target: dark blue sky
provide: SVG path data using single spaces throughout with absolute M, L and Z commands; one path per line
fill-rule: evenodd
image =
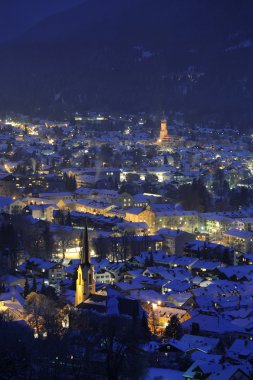
M 55 13 L 60 12 L 68 8 L 77 5 L 85 0 L 0 0 L 0 13 L 1 17 L 0 26 L 0 42 L 15 38 L 24 32 L 36 23 L 44 18 L 49 16 Z

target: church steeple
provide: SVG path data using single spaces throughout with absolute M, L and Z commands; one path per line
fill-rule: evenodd
M 89 247 L 88 234 L 87 220 L 85 220 L 85 226 L 83 236 L 83 240 L 81 252 L 81 265 L 89 265 L 91 264 L 90 259 Z
M 168 143 L 169 141 L 169 136 L 167 128 L 167 121 L 164 117 L 161 121 L 160 134 L 159 138 L 158 143 L 162 144 L 164 143 Z
M 83 302 L 93 294 L 95 293 L 95 286 L 94 267 L 91 263 L 90 258 L 89 248 L 88 233 L 87 221 L 85 219 L 85 226 L 83 234 L 82 245 L 80 255 L 80 265 L 78 266 L 77 273 L 76 287 L 75 302 L 75 307 Z

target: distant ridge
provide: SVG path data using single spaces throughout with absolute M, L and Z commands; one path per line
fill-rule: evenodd
M 35 114 L 54 115 L 92 109 L 133 112 L 139 111 L 158 112 L 162 110 L 181 111 L 195 119 L 212 117 L 238 124 L 243 127 L 251 126 L 253 119 L 253 113 L 251 106 L 253 99 L 253 27 L 252 22 L 253 2 L 249 0 L 162 0 L 86 0 L 83 4 L 43 20 L 12 43 L 0 47 L 1 61 L 0 81 L 2 90 L 0 94 L 0 111 L 11 110 Z

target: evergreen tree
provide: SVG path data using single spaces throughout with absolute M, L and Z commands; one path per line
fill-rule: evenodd
M 203 257 L 205 261 L 207 258 L 207 254 L 208 248 L 207 250 L 207 245 L 206 240 L 203 245 Z
M 72 277 L 72 281 L 71 288 L 72 290 L 76 290 L 76 286 L 77 274 L 77 270 L 75 270 L 73 276 Z
M 63 178 L 64 179 L 66 191 L 73 192 L 77 189 L 77 185 L 75 176 L 73 175 L 68 176 L 65 172 Z
M 52 254 L 54 242 L 51 231 L 50 230 L 50 226 L 49 222 L 46 222 L 44 232 L 43 230 L 42 236 L 44 243 L 44 250 L 45 254 L 44 255 L 44 259 L 48 260 L 49 259 L 52 257 Z
M 10 141 L 7 143 L 7 150 L 6 148 L 7 153 L 11 152 L 12 150 L 12 145 Z
M 153 252 L 150 252 L 149 266 L 154 266 L 154 261 Z
M 71 126 L 75 126 L 76 125 L 76 121 L 74 116 L 72 115 L 69 120 L 69 125 Z
M 222 257 L 222 261 L 226 264 L 230 265 L 231 263 L 231 259 L 229 249 L 227 246 L 226 249 L 225 247 L 223 253 Z
M 66 224 L 64 222 L 64 214 L 62 210 L 58 210 L 57 213 L 57 218 L 58 224 L 62 225 Z
M 6 283 L 2 282 L 0 284 L 0 293 L 4 293 L 6 291 L 5 284 Z
M 167 338 L 179 339 L 181 337 L 182 331 L 181 325 L 178 317 L 175 313 L 171 318 L 169 322 L 166 327 L 166 328 L 164 332 L 164 336 Z
M 85 154 L 83 158 L 83 167 L 86 168 L 90 167 L 91 162 L 90 161 L 89 155 L 87 154 Z
M 146 268 L 150 266 L 150 261 L 148 257 L 145 258 L 144 267 Z
M 142 316 L 141 321 L 141 325 L 143 333 L 143 335 L 145 339 L 149 339 L 151 334 L 150 335 L 150 330 L 148 326 L 148 321 L 147 316 L 144 310 Z
M 69 191 L 76 191 L 77 187 L 77 184 L 75 176 L 72 176 L 71 181 L 71 190 Z
M 55 288 L 51 286 L 47 286 L 46 288 L 45 286 L 45 293 L 47 294 L 45 294 L 47 297 L 52 299 L 53 300 L 57 300 L 57 294 Z
M 114 187 L 114 181 L 112 176 L 109 176 L 108 180 L 107 181 L 107 185 L 109 189 L 113 189 Z
M 37 285 L 36 278 L 34 275 L 33 279 L 32 288 L 31 286 L 30 292 L 36 292 L 37 290 Z
M 148 325 L 152 334 L 155 335 L 157 334 L 158 320 L 158 319 L 153 306 L 152 305 L 148 305 L 150 306 L 148 313 Z
M 119 186 L 119 184 L 117 179 L 115 176 L 114 185 L 114 189 L 117 190 L 118 190 Z
M 72 225 L 70 212 L 69 209 L 65 219 L 65 225 L 70 226 Z
M 44 282 L 44 278 L 42 284 L 41 288 L 40 293 L 46 295 L 46 287 Z
M 190 210 L 196 210 L 200 212 L 205 212 L 209 210 L 211 205 L 211 199 L 210 195 L 205 186 L 200 179 L 194 179 L 191 185 L 186 184 L 179 187 L 178 192 L 178 198 L 182 203 L 185 209 Z
M 26 277 L 24 288 L 23 294 L 24 298 L 26 298 L 30 291 L 28 279 Z

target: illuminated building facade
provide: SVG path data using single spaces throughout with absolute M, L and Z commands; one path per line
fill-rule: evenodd
M 161 121 L 161 125 L 159 139 L 158 141 L 160 144 L 169 143 L 169 139 L 170 140 L 167 128 L 167 123 L 166 119 L 162 119 Z

